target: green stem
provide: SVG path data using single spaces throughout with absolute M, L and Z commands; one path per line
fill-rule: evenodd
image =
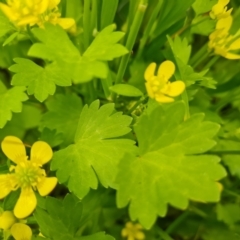
M 195 66 L 197 66 L 199 61 L 201 62 L 203 60 L 201 60 L 205 55 L 208 51 L 207 52 L 208 47 L 208 43 L 207 43 L 201 47 L 190 60 L 190 65 L 194 67 Z
M 172 222 L 166 230 L 166 233 L 171 234 L 178 226 L 179 225 L 188 217 L 190 213 L 187 211 L 184 212 L 176 219 Z
M 84 8 L 83 21 L 84 37 L 84 49 L 86 50 L 88 47 L 90 43 L 90 24 L 91 14 L 90 10 L 91 0 L 84 0 Z
M 112 86 L 112 79 L 110 73 L 110 71 L 108 71 L 108 75 L 106 79 L 101 79 L 102 88 L 103 88 L 106 99 L 109 99 L 110 101 L 111 97 L 111 93 L 109 89 L 110 86 Z
M 160 228 L 158 228 L 158 232 L 161 238 L 161 239 L 166 240 L 173 240 L 169 235 L 169 234 L 164 231 Z
M 140 44 L 136 58 L 139 58 L 142 54 L 142 52 L 145 46 L 151 31 L 155 21 L 161 9 L 163 2 L 163 0 L 159 0 L 149 20 L 145 29 L 144 30 L 144 34 L 140 41 Z
M 190 118 L 190 113 L 189 104 L 187 91 L 185 90 L 182 94 L 181 96 L 183 101 L 184 101 L 185 107 L 185 115 L 184 120 L 188 120 L 186 119 Z
M 222 190 L 229 195 L 239 198 L 240 198 L 240 195 L 232 191 L 225 189 Z
M 95 99 L 95 92 L 93 80 L 87 83 L 87 88 L 89 95 L 89 103 L 92 103 Z
M 144 102 L 147 96 L 145 96 L 141 97 L 128 111 L 129 116 L 142 102 Z
M 216 56 L 212 57 L 210 61 L 205 65 L 204 69 L 208 69 L 213 65 L 217 62 L 216 61 L 221 57 L 218 55 L 214 55 Z
M 237 151 L 233 150 L 231 151 L 212 151 L 207 153 L 210 154 L 215 154 L 219 155 L 223 154 L 236 155 L 240 154 L 240 151 L 235 150 Z
M 92 31 L 96 28 L 97 28 L 97 24 L 98 10 L 98 5 L 97 0 L 92 0 L 92 6 L 91 19 L 90 34 L 90 39 L 92 35 Z
M 116 84 L 121 82 L 123 78 L 131 53 L 133 47 L 138 33 L 146 10 L 147 6 L 146 0 L 140 0 L 136 14 L 134 18 L 133 23 L 130 29 L 126 44 L 126 47 L 129 51 L 129 53 L 122 57 L 119 68 L 117 74 L 116 80 Z

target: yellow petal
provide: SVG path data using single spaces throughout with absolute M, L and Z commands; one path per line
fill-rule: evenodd
M 143 232 L 139 231 L 135 234 L 135 238 L 138 240 L 142 240 L 145 239 L 145 234 Z
M 174 81 L 176 82 L 172 82 L 169 87 L 167 92 L 166 93 L 168 96 L 175 97 L 179 95 L 184 91 L 185 87 L 185 83 L 182 81 Z
M 1 214 L 0 215 L 0 229 L 7 230 L 11 228 L 11 227 L 17 220 L 12 211 L 5 211 Z
M 240 59 L 240 55 L 238 54 L 230 53 L 226 53 L 226 55 L 224 55 L 225 58 L 234 60 L 235 59 Z
M 164 81 L 166 82 L 171 78 L 175 71 L 175 66 L 173 62 L 168 60 L 160 64 L 159 68 L 158 69 L 158 77 L 160 78 L 164 77 Z
M 231 15 L 225 18 L 220 19 L 218 20 L 216 25 L 216 29 L 222 29 L 225 31 L 223 32 L 228 32 L 231 27 L 233 20 L 232 16 Z
M 158 94 L 155 99 L 156 99 L 157 102 L 162 103 L 167 103 L 174 102 L 174 99 L 166 96 L 163 94 Z
M 43 13 L 48 9 L 49 5 L 49 0 L 41 0 L 41 3 L 39 4 L 38 13 L 41 14 Z
M 11 233 L 15 240 L 31 240 L 32 238 L 32 231 L 30 227 L 25 224 L 21 223 L 15 223 L 12 227 L 11 229 Z
M 3 151 L 6 156 L 11 160 L 17 164 L 19 161 L 20 160 L 26 157 L 26 152 L 25 147 L 23 143 L 19 138 L 12 136 L 8 136 L 4 138 L 1 144 L 2 151 Z
M 20 26 L 28 25 L 28 23 L 31 27 L 32 26 L 36 24 L 40 21 L 38 17 L 33 15 L 30 16 L 28 16 L 20 19 L 22 20 L 18 21 L 17 25 Z
M 152 90 L 152 88 L 150 82 L 146 82 L 145 84 L 148 95 L 150 98 L 154 98 L 154 94 Z
M 66 30 L 69 29 L 75 25 L 75 20 L 71 18 L 60 18 L 57 20 L 57 24 L 61 26 L 62 28 Z
M 129 232 L 128 229 L 124 228 L 125 229 L 122 229 L 121 233 L 122 237 L 127 237 Z
M 42 165 L 50 161 L 53 155 L 53 152 L 50 146 L 45 142 L 41 141 L 38 141 L 34 143 L 31 149 L 31 161 L 33 161 L 39 164 L 40 165 Z
M 4 198 L 13 190 L 11 184 L 9 184 L 9 177 L 12 175 L 8 174 L 2 174 L 4 175 L 0 175 L 0 199 L 3 199 Z
M 231 0 L 218 0 L 218 4 L 223 5 L 221 6 L 226 6 L 230 1 Z
M 145 80 L 148 81 L 155 75 L 156 65 L 156 63 L 152 62 L 154 63 L 149 64 L 149 65 L 146 69 L 144 75 Z
M 17 202 L 14 208 L 14 213 L 17 218 L 22 219 L 20 218 L 25 218 L 31 214 L 34 210 L 36 208 L 37 202 L 36 196 L 31 187 L 27 187 L 29 188 L 23 188 L 21 189 L 21 193 Z
M 57 7 L 57 6 L 60 2 L 60 0 L 49 0 L 48 10 L 49 8 L 50 10 L 56 7 Z
M 44 177 L 40 183 L 38 183 L 37 187 L 38 191 L 41 196 L 45 196 L 49 194 L 55 187 L 58 181 L 56 177 L 48 177 L 48 178 L 46 177 L 45 179 Z
M 240 49 L 240 38 L 236 40 L 231 44 L 230 45 L 228 49 L 231 50 L 236 50 Z
M 0 3 L 0 9 L 7 17 L 10 21 L 16 21 L 17 19 L 15 12 L 8 6 L 6 4 Z

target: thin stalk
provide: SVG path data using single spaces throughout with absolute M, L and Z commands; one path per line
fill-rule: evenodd
M 141 103 L 145 101 L 146 97 L 147 96 L 145 96 L 141 97 L 128 111 L 128 114 L 131 114 Z
M 106 79 L 101 79 L 102 88 L 103 88 L 106 99 L 109 99 L 110 101 L 111 97 L 111 93 L 109 89 L 110 86 L 112 86 L 112 79 L 110 74 L 110 70 L 108 73 L 108 75 Z
M 233 150 L 231 151 L 212 151 L 207 153 L 210 154 L 214 154 L 221 155 L 225 154 L 230 155 L 236 155 L 240 154 L 240 151 L 236 150 L 237 151 Z
M 88 47 L 90 43 L 90 28 L 91 12 L 90 10 L 91 0 L 84 0 L 84 8 L 83 21 L 84 37 L 84 49 L 86 50 Z
M 101 29 L 102 29 L 107 26 L 113 23 L 114 17 L 116 13 L 118 5 L 119 0 L 110 0 L 112 1 L 107 0 L 103 0 L 102 2 L 101 17 Z
M 97 29 L 97 23 L 98 9 L 98 5 L 97 1 L 99 0 L 92 0 L 92 5 L 91 18 L 90 33 L 89 31 L 90 37 L 91 39 L 93 31 L 96 27 Z
M 130 29 L 126 44 L 126 48 L 129 50 L 129 54 L 127 54 L 121 58 L 121 60 L 119 68 L 117 74 L 116 80 L 116 84 L 121 82 L 123 78 L 131 52 L 133 47 L 143 19 L 147 6 L 146 0 L 140 0 L 136 14 L 134 18 L 133 23 Z
M 172 240 L 174 239 L 170 237 L 169 234 L 164 231 L 160 228 L 158 228 L 158 232 L 161 238 L 161 239 L 166 240 Z
M 194 55 L 190 60 L 190 65 L 194 66 L 199 60 L 200 59 L 204 56 L 207 51 L 208 45 L 208 43 L 207 43 L 203 45 Z
M 185 105 L 185 113 L 184 120 L 188 120 L 186 119 L 190 118 L 190 116 L 189 103 L 188 98 L 187 91 L 185 90 L 182 94 L 181 96 L 183 101 L 184 101 Z
M 218 55 L 214 55 L 216 56 L 212 57 L 210 61 L 205 65 L 204 69 L 208 69 L 213 65 L 217 62 L 216 61 L 221 57 Z
M 142 54 L 142 52 L 145 46 L 151 31 L 153 26 L 154 22 L 156 19 L 161 9 L 163 2 L 163 0 L 159 0 L 158 3 L 151 16 L 144 31 L 144 34 L 140 41 L 140 44 L 136 58 L 139 58 Z
M 171 234 L 178 226 L 179 225 L 188 217 L 190 213 L 188 212 L 190 211 L 186 211 L 184 212 L 176 219 L 172 222 L 166 230 L 166 233 Z
M 239 198 L 240 198 L 240 195 L 232 191 L 225 189 L 222 190 L 229 195 Z

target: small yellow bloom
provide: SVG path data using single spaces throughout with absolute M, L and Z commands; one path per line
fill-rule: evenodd
M 141 225 L 137 223 L 138 224 L 134 224 L 131 222 L 127 222 L 125 226 L 126 227 L 122 229 L 121 233 L 122 237 L 127 238 L 127 240 L 141 240 L 145 239 L 145 236 L 143 232 L 142 231 L 142 227 Z
M 229 32 L 230 29 L 233 21 L 232 16 L 228 16 L 228 17 L 218 20 L 216 26 L 216 30 L 212 33 L 211 34 L 210 33 L 208 46 L 210 50 L 213 50 L 216 55 L 219 55 L 224 57 L 228 59 L 240 59 L 240 55 L 234 52 L 240 50 L 240 37 L 238 32 L 234 35 L 230 35 Z
M 43 28 L 44 22 L 49 22 L 55 25 L 57 24 L 61 26 L 63 29 L 67 30 L 74 29 L 76 26 L 74 19 L 70 18 L 60 18 L 60 13 L 57 6 L 60 2 L 60 0 L 7 0 L 7 4 L 0 3 L 0 8 L 2 11 L 9 19 L 12 22 L 18 27 L 25 27 L 28 25 L 32 26 L 37 25 Z
M 231 1 L 229 0 L 218 0 L 217 4 L 215 4 L 212 8 L 211 12 L 210 13 L 210 17 L 213 19 L 219 19 L 224 18 L 230 16 L 231 12 L 232 12 L 232 8 L 227 11 L 227 7 L 225 6 Z
M 175 100 L 171 97 L 175 97 L 179 95 L 184 91 L 185 87 L 185 85 L 183 81 L 181 81 L 169 82 L 170 77 L 171 78 L 175 71 L 175 66 L 173 62 L 167 60 L 160 64 L 157 75 L 156 77 L 155 73 L 156 67 L 156 63 L 151 63 L 147 68 L 145 71 L 144 77 L 146 81 L 145 85 L 148 93 L 149 97 L 155 99 L 160 103 L 163 103 L 172 102 Z
M 0 229 L 4 229 L 2 230 L 9 235 L 11 235 L 13 236 L 15 240 L 31 240 L 32 235 L 32 231 L 30 227 L 23 223 L 19 223 L 17 222 L 18 220 L 14 215 L 12 211 L 5 211 L 0 214 Z
M 30 155 L 30 160 L 27 159 L 25 147 L 21 140 L 13 136 L 5 137 L 1 144 L 2 150 L 7 157 L 17 165 L 13 166 L 13 164 L 10 168 L 11 173 L 7 174 L 0 175 L 0 200 L 7 196 L 10 192 L 15 190 L 21 188 L 20 196 L 14 208 L 14 215 L 18 218 L 24 218 L 28 216 L 33 212 L 36 207 L 37 201 L 35 194 L 33 190 L 37 190 L 41 196 L 45 196 L 49 194 L 55 187 L 57 183 L 57 177 L 46 177 L 45 170 L 41 168 L 43 164 L 47 163 L 51 160 L 53 153 L 51 147 L 46 143 L 42 141 L 38 141 L 33 144 Z

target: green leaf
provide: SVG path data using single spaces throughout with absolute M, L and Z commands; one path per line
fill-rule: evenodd
M 122 39 L 125 34 L 126 33 L 120 32 L 113 32 L 116 28 L 116 24 L 112 24 L 103 29 L 100 33 L 99 32 L 94 40 L 84 53 L 83 56 L 88 57 L 92 59 L 94 59 L 106 61 L 112 60 L 115 58 L 119 57 L 128 53 L 128 50 L 123 46 L 117 43 L 120 39 Z
M 216 144 L 211 138 L 218 132 L 219 125 L 211 122 L 203 121 L 204 115 L 200 114 L 193 115 L 188 120 L 184 121 L 184 105 L 181 101 L 166 107 L 159 106 L 142 116 L 134 129 L 137 136 L 139 149 L 139 156 L 128 154 L 121 161 L 119 167 L 119 171 L 116 182 L 118 183 L 117 201 L 118 207 L 124 207 L 130 202 L 129 210 L 132 221 L 138 219 L 142 225 L 149 229 L 152 226 L 158 215 L 162 217 L 166 215 L 168 203 L 180 209 L 186 209 L 188 205 L 189 200 L 204 202 L 212 202 L 219 201 L 220 195 L 220 190 L 216 181 L 226 176 L 226 171 L 219 163 L 220 159 L 216 156 L 212 155 L 201 155 L 205 152 L 212 148 Z
M 25 89 L 25 87 L 14 87 L 8 90 L 0 80 L 0 128 L 3 128 L 7 122 L 7 121 L 11 120 L 12 116 L 12 112 L 16 112 L 14 113 L 21 112 L 22 110 L 22 102 L 27 100 L 28 98 L 26 94 L 24 93 Z
M 192 5 L 192 6 L 194 10 L 197 15 L 205 13 L 211 11 L 212 7 L 217 3 L 217 0 L 207 0 L 209 1 L 203 0 L 195 0 L 195 1 Z
M 206 36 L 208 36 L 214 31 L 216 23 L 215 20 L 211 19 L 209 16 L 199 15 L 194 18 L 192 22 L 191 33 L 200 34 Z
M 187 64 L 191 53 L 191 48 L 188 44 L 186 39 L 181 40 L 178 36 L 173 40 L 169 37 L 168 36 L 168 40 L 176 63 L 178 68 L 179 74 L 179 78 L 186 83 L 187 87 L 188 86 L 192 85 L 197 82 L 200 86 L 204 86 L 210 88 L 215 88 L 215 86 L 217 82 L 210 77 L 205 76 L 208 71 L 208 69 L 198 73 L 197 74 L 191 66 Z
M 218 204 L 217 207 L 217 216 L 218 220 L 225 222 L 230 227 L 234 227 L 234 224 L 238 222 L 240 222 L 240 208 L 239 204 L 235 203 L 229 203 L 222 205 L 223 204 Z
M 191 53 L 191 47 L 188 43 L 186 37 L 181 40 L 182 39 L 178 36 L 177 35 L 173 41 L 169 36 L 168 39 L 169 43 L 172 51 L 177 62 L 179 58 L 184 64 L 187 64 L 189 60 Z
M 53 170 L 57 170 L 57 175 L 59 182 L 64 183 L 68 186 L 69 190 L 82 199 L 88 192 L 90 188 L 96 189 L 98 185 L 98 179 L 104 187 L 116 188 L 114 181 L 117 170 L 117 166 L 125 151 L 129 151 L 131 152 L 135 150 L 134 141 L 122 138 L 119 138 L 131 131 L 129 125 L 131 122 L 131 117 L 123 115 L 121 112 L 115 112 L 114 108 L 114 104 L 106 104 L 99 108 L 99 101 L 94 101 L 88 108 L 87 104 L 83 109 L 79 119 L 78 125 L 75 136 L 75 143 L 62 150 L 55 153 L 53 159 L 51 167 Z
M 63 134 L 61 133 L 56 133 L 57 131 L 55 129 L 51 130 L 47 128 L 44 128 L 39 139 L 39 140 L 47 142 L 52 148 L 57 146 L 61 144 L 64 140 Z
M 34 94 L 35 98 L 42 102 L 47 99 L 48 95 L 53 95 L 56 89 L 56 85 L 61 86 L 71 86 L 71 79 L 67 76 L 61 70 L 57 65 L 53 63 L 48 65 L 44 68 L 36 64 L 30 60 L 21 58 L 17 58 L 13 60 L 17 63 L 8 68 L 12 71 L 16 73 L 12 79 L 12 84 L 16 86 L 26 86 L 28 94 L 30 95 Z
M 115 43 L 123 37 L 123 33 L 119 32 L 113 32 L 115 25 L 111 25 L 104 29 L 98 34 L 84 54 L 82 56 L 78 50 L 73 44 L 64 30 L 59 26 L 54 26 L 46 23 L 45 29 L 35 28 L 32 31 L 34 35 L 38 38 L 41 43 L 35 43 L 30 49 L 28 53 L 31 56 L 54 61 L 59 68 L 68 76 L 72 79 L 74 83 L 80 83 L 92 80 L 95 77 L 103 79 L 107 77 L 108 69 L 104 61 L 113 59 L 127 53 L 127 51 L 122 45 Z
M 1 37 L 8 33 L 9 32 L 14 30 L 15 28 L 11 22 L 9 20 L 0 9 L 0 37 Z
M 86 236 L 77 236 L 77 231 L 81 226 L 82 204 L 77 198 L 72 195 L 68 194 L 62 201 L 55 198 L 49 197 L 46 200 L 46 210 L 42 209 L 39 207 L 35 210 L 34 216 L 36 220 L 40 227 L 42 234 L 50 239 L 55 240 L 86 240 L 84 239 L 93 240 L 97 240 L 95 239 L 104 240 L 115 240 L 110 236 L 100 232 L 92 235 Z
M 82 102 L 80 98 L 75 94 L 68 94 L 64 95 L 60 94 L 58 94 L 53 98 L 46 102 L 46 107 L 47 105 L 48 112 L 45 113 L 42 118 L 42 122 L 40 126 L 41 129 L 45 128 L 45 127 L 51 130 L 56 130 L 56 133 L 60 133 L 63 135 L 64 143 L 65 145 L 69 144 L 73 142 L 81 110 L 82 110 Z
M 125 84 L 117 84 L 115 85 L 110 87 L 109 89 L 113 92 L 119 95 L 127 96 L 132 97 L 138 97 L 143 95 L 143 93 L 137 88 L 131 85 Z

